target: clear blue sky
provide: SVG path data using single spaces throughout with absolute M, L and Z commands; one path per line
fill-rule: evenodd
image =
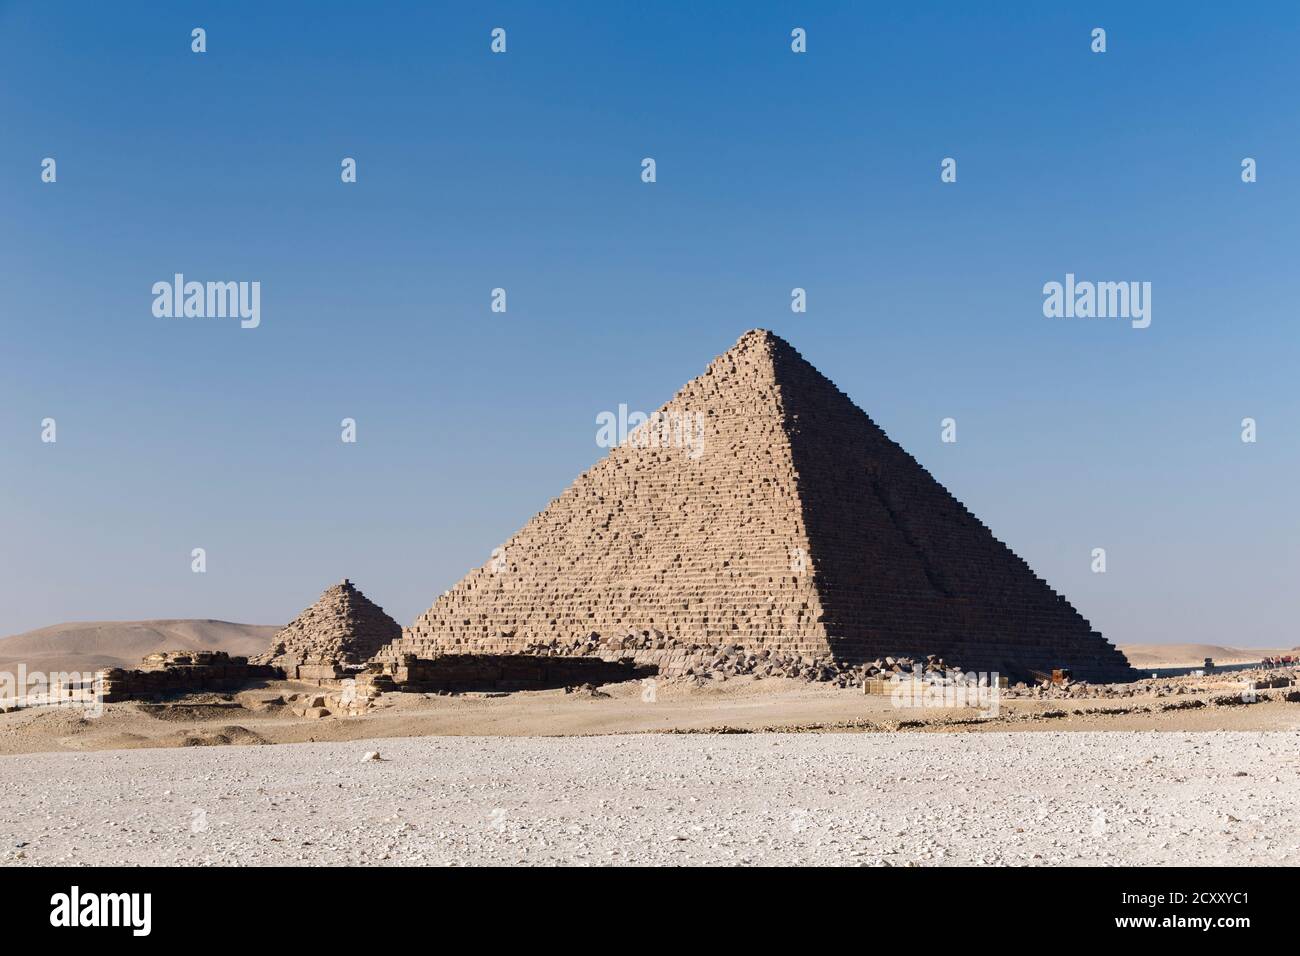
M 405 624 L 597 459 L 595 415 L 622 403 L 649 412 L 751 327 L 769 327 L 792 342 L 1112 640 L 1298 644 L 1297 233 L 1300 216 L 1300 14 L 1295 4 L 722 4 L 0 4 L 0 635 L 66 620 L 193 616 L 281 624 L 345 574 Z M 154 318 L 150 286 L 179 272 L 193 279 L 261 281 L 262 324 Z M 1044 318 L 1042 285 L 1065 277 L 1152 282 L 1153 324 Z M 340 183 L 342 157 L 357 158 L 359 183 Z M 808 314 L 790 313 L 793 286 L 808 289 Z M 939 183 L 939 162 L 958 159 L 958 183 Z M 339 421 L 357 419 L 359 443 L 340 443 Z M 1259 420 L 1258 444 L 1239 441 L 1244 416 Z M 508 53 L 490 54 L 489 31 L 508 30 Z M 208 573 L 190 573 L 191 548 L 207 548 Z M 488 311 L 494 286 L 508 289 L 508 313 Z M 957 419 L 958 443 L 941 445 L 939 421 Z M 42 418 L 58 420 L 58 444 L 40 443 Z M 808 30 L 808 54 L 789 51 L 794 26 Z M 189 52 L 194 26 L 207 28 L 208 53 Z M 642 157 L 657 159 L 658 183 L 640 182 Z M 1107 548 L 1108 573 L 1090 572 L 1092 548 Z M 1240 182 L 1244 156 L 1258 159 L 1258 183 Z M 1094 26 L 1108 30 L 1108 52 L 1089 52 Z M 58 160 L 58 183 L 39 181 L 45 156 Z

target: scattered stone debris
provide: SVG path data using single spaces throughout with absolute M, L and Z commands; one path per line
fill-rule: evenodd
M 522 653 L 537 656 L 568 657 L 596 656 L 607 660 L 632 659 L 636 664 L 655 665 L 661 678 L 703 685 L 709 681 L 721 682 L 733 677 L 782 678 L 828 683 L 841 688 L 862 688 L 864 681 L 871 679 L 907 678 L 918 672 L 928 677 L 942 677 L 955 668 L 937 655 L 930 655 L 923 661 L 907 657 L 886 656 L 865 664 L 852 665 L 823 656 L 800 656 L 767 649 L 749 651 L 739 644 L 704 644 L 675 640 L 656 630 L 644 630 L 607 641 L 594 631 L 585 638 L 568 642 L 536 642 L 526 645 Z
M 567 686 L 563 689 L 565 694 L 596 699 L 609 699 L 611 695 L 600 690 L 593 684 L 587 683 L 576 686 Z
M 747 728 L 743 728 L 730 725 L 721 725 L 712 727 L 700 728 L 677 727 L 661 731 L 654 731 L 654 733 L 662 733 L 675 735 L 686 734 L 731 735 L 740 735 L 758 732 Z
M 315 692 L 292 694 L 285 698 L 285 702 L 295 716 L 317 719 L 329 716 L 363 716 L 374 707 L 380 692 L 363 683 L 349 681 L 336 688 Z
M 1054 684 L 1048 680 L 1034 684 L 1017 683 L 1001 692 L 1004 697 L 1037 700 L 1078 700 L 1082 698 L 1147 698 L 1178 697 L 1184 700 L 1164 702 L 1158 711 L 1187 710 L 1209 706 L 1245 706 L 1271 700 L 1300 702 L 1300 692 L 1293 689 L 1300 680 L 1300 669 L 1280 672 L 1269 667 L 1257 669 L 1181 675 L 1173 678 L 1151 678 L 1126 684 L 1093 684 L 1070 681 Z M 1282 693 L 1269 693 L 1270 689 L 1281 689 Z
M 1163 711 L 1170 711 L 1200 708 L 1206 706 L 1205 701 L 1198 699 L 1192 699 L 1165 703 L 1159 708 Z
M 1211 702 L 1216 706 L 1243 706 L 1257 703 L 1261 698 L 1257 695 L 1246 695 L 1239 693 L 1234 694 L 1227 694 L 1214 697 Z
M 1045 680 L 1034 684 L 1018 683 L 1003 691 L 1003 697 L 1054 700 L 1062 699 L 1105 698 L 1179 697 L 1210 692 L 1219 693 L 1210 703 L 1223 706 L 1233 706 L 1269 698 L 1260 692 L 1269 689 L 1292 688 L 1300 681 L 1300 669 L 1280 672 L 1271 668 L 1257 668 L 1248 670 L 1226 671 L 1218 670 L 1211 674 L 1190 674 L 1174 677 L 1150 678 L 1127 683 L 1101 684 L 1067 680 L 1057 684 Z M 1201 702 L 1186 702 L 1187 707 L 1203 706 Z M 1180 709 L 1170 705 L 1162 709 Z M 1277 699 L 1287 700 L 1285 693 Z

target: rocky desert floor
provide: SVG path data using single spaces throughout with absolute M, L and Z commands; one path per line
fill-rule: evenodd
M 1293 865 L 1300 861 L 1300 825 L 1293 808 L 1300 785 L 1300 734 L 1293 732 L 1058 732 L 1023 734 L 1002 731 L 976 734 L 702 734 L 569 737 L 428 737 L 285 745 L 20 755 L 0 758 L 0 858 L 8 865 L 129 863 L 175 865 L 535 864 L 1116 865 L 1200 864 Z
M 974 708 L 896 708 L 888 698 L 797 680 L 714 674 L 696 681 L 660 680 L 652 695 L 640 684 L 605 685 L 598 694 L 566 694 L 561 690 L 505 694 L 471 693 L 452 695 L 388 694 L 362 715 L 305 719 L 294 702 L 321 689 L 289 683 L 268 684 L 234 695 L 197 695 L 162 705 L 110 704 L 93 720 L 74 709 L 34 707 L 7 713 L 12 700 L 0 700 L 0 755 L 42 752 L 335 741 L 427 735 L 573 735 L 724 731 L 984 733 L 992 731 L 1129 730 L 1289 730 L 1300 726 L 1300 702 L 1287 703 L 1277 693 L 1247 707 L 1214 706 L 1215 698 L 1237 693 L 1246 674 L 1225 672 L 1208 678 L 1141 681 L 1119 696 L 1004 695 L 997 717 L 984 720 Z M 105 663 L 134 667 L 144 649 L 217 647 L 235 654 L 264 648 L 275 628 L 203 620 L 68 623 L 0 640 L 0 671 L 14 669 L 16 661 L 36 670 L 93 670 Z M 1197 666 L 1208 656 L 1229 667 L 1280 653 L 1200 644 L 1125 646 L 1126 653 L 1145 670 Z
M 1254 703 L 1241 702 L 1241 680 L 1228 674 L 1123 684 L 1122 696 L 1074 697 L 1051 691 L 1002 699 L 993 718 L 970 708 L 898 708 L 890 698 L 791 680 L 629 683 L 566 692 L 386 694 L 364 716 L 297 717 L 313 687 L 281 682 L 231 695 L 201 694 L 163 704 L 112 704 L 93 719 L 69 708 L 35 707 L 0 715 L 0 864 L 539 864 L 1148 865 L 1175 864 L 1279 865 L 1300 863 L 1300 826 L 1293 809 L 1300 786 L 1300 702 L 1292 690 L 1262 692 Z
M 738 678 L 697 683 L 660 681 L 651 689 L 639 682 L 606 685 L 593 692 L 555 690 L 511 693 L 385 694 L 363 716 L 296 717 L 295 705 L 319 690 L 311 686 L 281 682 L 231 695 L 201 694 L 163 704 L 129 703 L 105 705 L 103 715 L 89 718 L 75 708 L 34 707 L 0 715 L 0 754 L 326 742 L 425 736 L 579 736 L 613 734 L 734 732 L 953 733 L 1096 731 L 1300 731 L 1300 701 L 1286 702 L 1283 691 L 1262 691 L 1256 703 L 1238 704 L 1242 681 L 1234 674 L 1215 677 L 1166 679 L 1128 684 L 1120 697 L 1002 697 L 996 717 L 985 717 L 974 707 L 896 707 L 889 695 L 872 695 L 799 680 Z

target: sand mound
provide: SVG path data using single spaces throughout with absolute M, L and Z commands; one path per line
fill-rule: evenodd
M 90 671 L 113 667 L 136 668 L 145 655 L 165 650 L 214 650 L 240 656 L 251 656 L 265 651 L 277 629 L 273 627 L 199 619 L 193 620 L 156 620 L 117 622 L 77 622 L 60 624 L 0 639 L 0 670 L 12 671 L 21 662 L 30 670 L 53 671 Z
M 1135 667 L 1156 666 L 1199 666 L 1207 656 L 1218 663 L 1258 661 L 1267 656 L 1277 655 L 1285 652 L 1274 649 L 1238 648 L 1216 645 L 1190 644 L 1137 644 L 1125 645 L 1120 648 L 1128 659 Z
M 214 729 L 200 729 L 179 734 L 176 743 L 180 747 L 243 745 L 259 745 L 269 743 L 265 737 L 242 726 L 232 725 Z

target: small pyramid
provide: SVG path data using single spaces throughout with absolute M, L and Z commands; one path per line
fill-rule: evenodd
M 380 649 L 400 636 L 401 626 L 345 578 L 342 582 L 327 589 L 319 599 L 273 637 L 270 650 L 253 662 L 277 665 L 308 663 L 362 664 Z
M 857 406 L 785 341 L 766 330 L 751 330 L 640 427 L 506 542 L 497 559 L 470 573 L 422 614 L 383 655 L 518 651 L 532 643 L 655 632 L 673 640 L 860 663 L 889 655 L 920 658 L 933 653 L 963 668 L 1018 676 L 1064 666 L 1086 680 L 1125 680 L 1133 675 L 1126 659 Z

